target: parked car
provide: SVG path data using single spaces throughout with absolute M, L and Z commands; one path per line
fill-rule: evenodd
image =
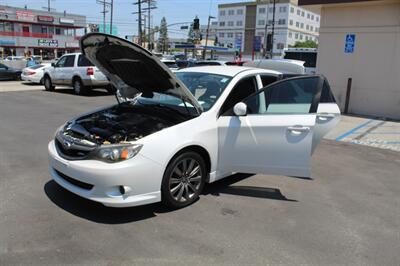
M 175 71 L 179 70 L 179 68 L 176 62 L 176 60 L 165 59 L 161 59 L 161 62 L 165 64 L 170 70 Z
M 50 64 L 38 64 L 33 66 L 24 68 L 22 71 L 21 78 L 22 80 L 32 82 L 32 83 L 43 84 L 43 80 L 44 74 L 45 69 L 51 66 Z
M 12 68 L 0 63 L 0 80 L 20 80 L 21 78 L 21 70 L 19 70 Z
M 45 88 L 48 92 L 54 90 L 56 85 L 67 85 L 72 86 L 75 93 L 79 95 L 86 94 L 89 88 L 93 88 L 102 87 L 107 89 L 110 93 L 114 91 L 105 75 L 83 55 L 79 53 L 65 54 L 55 63 L 51 63 L 51 67 L 45 69 L 43 80 Z
M 24 56 L 8 56 L 4 59 L 7 61 L 19 61 L 24 60 Z
M 141 205 L 160 201 L 173 208 L 184 207 L 194 202 L 199 196 L 206 182 L 210 183 L 230 175 L 235 172 L 272 174 L 305 177 L 310 177 L 310 158 L 320 140 L 339 120 L 340 112 L 326 79 L 318 75 L 281 79 L 281 73 L 269 70 L 232 66 L 222 66 L 187 68 L 174 73 L 156 57 L 140 46 L 114 36 L 98 33 L 92 33 L 82 37 L 80 43 L 83 53 L 115 84 L 122 84 L 118 87 L 119 103 L 75 118 L 58 129 L 53 140 L 48 145 L 50 172 L 54 180 L 64 188 L 85 198 L 102 203 L 107 206 L 120 207 Z
M 281 72 L 285 74 L 293 74 L 297 75 L 299 74 L 301 75 L 306 73 L 304 65 L 304 61 L 285 59 L 257 59 L 259 60 L 249 61 L 243 64 L 243 66 L 253 67 L 267 69 L 275 70 Z
M 227 61 L 211 60 L 199 60 L 201 61 L 196 61 L 194 65 L 194 66 L 198 67 L 196 66 L 219 66 L 223 65 L 221 66 L 227 65 Z

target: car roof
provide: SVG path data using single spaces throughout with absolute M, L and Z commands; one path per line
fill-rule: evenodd
M 180 70 L 176 72 L 187 72 L 206 73 L 215 74 L 228 76 L 233 77 L 240 73 L 245 72 L 250 72 L 261 73 L 279 75 L 282 73 L 276 71 L 263 69 L 249 67 L 235 66 L 201 66 L 199 67 L 191 67 Z

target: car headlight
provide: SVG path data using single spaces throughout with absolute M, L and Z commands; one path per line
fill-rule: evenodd
M 143 145 L 139 144 L 123 144 L 121 145 L 109 145 L 102 147 L 99 148 L 96 155 L 97 158 L 104 161 L 113 163 L 114 162 L 118 162 L 127 160 L 134 157 L 141 149 Z

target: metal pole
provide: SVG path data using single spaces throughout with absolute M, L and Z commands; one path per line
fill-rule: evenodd
M 272 24 L 271 41 L 272 46 L 271 49 L 271 58 L 273 57 L 274 43 L 275 24 L 275 20 L 276 6 L 276 0 L 273 0 L 273 17 Z
M 348 78 L 346 94 L 345 104 L 344 113 L 347 114 L 348 112 L 350 98 L 352 83 L 352 78 Z
M 148 50 L 151 50 L 151 26 L 150 22 L 151 12 L 151 4 L 152 0 L 148 0 L 148 36 L 147 40 L 148 44 Z
M 212 16 L 208 16 L 208 23 L 206 31 L 206 41 L 203 52 L 203 59 L 205 59 L 206 55 L 206 50 L 208 43 L 209 30 L 211 17 Z
M 106 33 L 106 21 L 105 23 L 106 17 L 106 3 L 107 2 L 103 1 L 103 33 Z
M 110 34 L 112 34 L 112 30 L 113 18 L 113 0 L 111 0 L 111 7 L 110 22 Z
M 138 35 L 139 35 L 138 37 L 139 45 L 142 45 L 142 18 L 141 1 L 143 0 L 138 0 L 138 23 L 139 21 L 138 30 Z
M 51 11 L 50 0 L 48 0 L 48 12 L 50 12 Z

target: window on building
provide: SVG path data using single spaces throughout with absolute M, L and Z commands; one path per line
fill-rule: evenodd
M 292 32 L 289 32 L 288 36 L 290 37 L 288 38 L 292 38 L 293 36 Z
M 220 32 L 219 35 L 220 38 L 224 38 L 224 35 L 226 35 L 222 32 Z
M 265 20 L 258 20 L 258 25 L 265 25 Z
M 296 22 L 296 27 L 299 28 L 300 27 L 300 23 L 298 22 Z
M 241 27 L 239 26 L 243 26 L 243 21 L 237 21 L 236 24 L 236 26 Z
M 279 8 L 279 12 L 282 13 L 286 13 L 287 11 L 287 7 L 285 6 L 283 6 Z
M 233 38 L 233 33 L 227 33 L 227 37 L 229 38 Z
M 289 25 L 293 25 L 293 20 L 289 20 Z
M 317 26 L 315 29 L 315 32 L 318 32 L 319 30 L 319 28 Z
M 219 22 L 219 26 L 222 27 L 226 26 L 225 25 L 225 23 L 226 22 L 223 21 Z
M 301 15 L 301 12 L 298 8 L 297 11 L 297 15 Z
M 47 26 L 41 26 L 41 33 L 46 34 L 48 33 L 48 29 Z
M 225 16 L 225 10 L 220 10 L 219 15 L 221 16 Z
M 299 38 L 299 34 L 297 32 L 295 35 L 295 39 L 298 39 Z
M 294 7 L 291 7 L 290 10 L 291 13 L 294 13 Z
M 269 7 L 268 11 L 269 9 L 269 13 L 273 13 L 273 7 Z
M 307 18 L 310 19 L 311 17 L 310 13 L 307 13 Z
M 311 15 L 311 20 L 314 20 L 314 15 Z
M 235 35 L 236 38 L 241 38 L 242 37 L 242 33 L 240 32 L 236 32 Z
M 308 31 L 309 29 L 309 25 L 307 23 L 306 28 Z
M 243 9 L 238 9 L 237 11 L 237 15 L 243 15 Z
M 273 20 L 268 20 L 268 24 L 269 26 L 273 25 Z
M 303 35 L 301 33 L 299 37 L 300 37 L 300 40 L 303 40 Z
M 308 36 L 305 36 L 305 40 L 308 41 L 309 40 Z
M 234 15 L 235 11 L 234 13 L 234 10 L 228 10 L 228 15 Z
M 319 16 L 316 16 L 316 21 L 319 22 Z
M 258 13 L 262 14 L 266 13 L 266 8 L 265 7 L 261 7 L 258 9 Z
M 284 43 L 277 43 L 276 48 L 279 50 L 283 50 L 285 46 L 284 47 Z
M 264 32 L 259 32 L 258 31 L 257 36 L 259 36 L 263 37 L 265 35 Z
M 279 25 L 285 25 L 286 24 L 286 20 L 284 19 L 279 19 L 278 22 Z
M 233 27 L 234 25 L 234 21 L 228 21 L 228 27 Z
M 303 17 L 305 16 L 305 12 L 303 10 L 301 13 L 302 18 Z
M 314 30 L 313 26 L 310 26 L 310 31 L 314 31 Z
M 303 29 L 304 27 L 304 23 L 301 23 L 300 28 Z
M 55 28 L 55 34 L 57 35 L 61 35 L 61 28 Z

